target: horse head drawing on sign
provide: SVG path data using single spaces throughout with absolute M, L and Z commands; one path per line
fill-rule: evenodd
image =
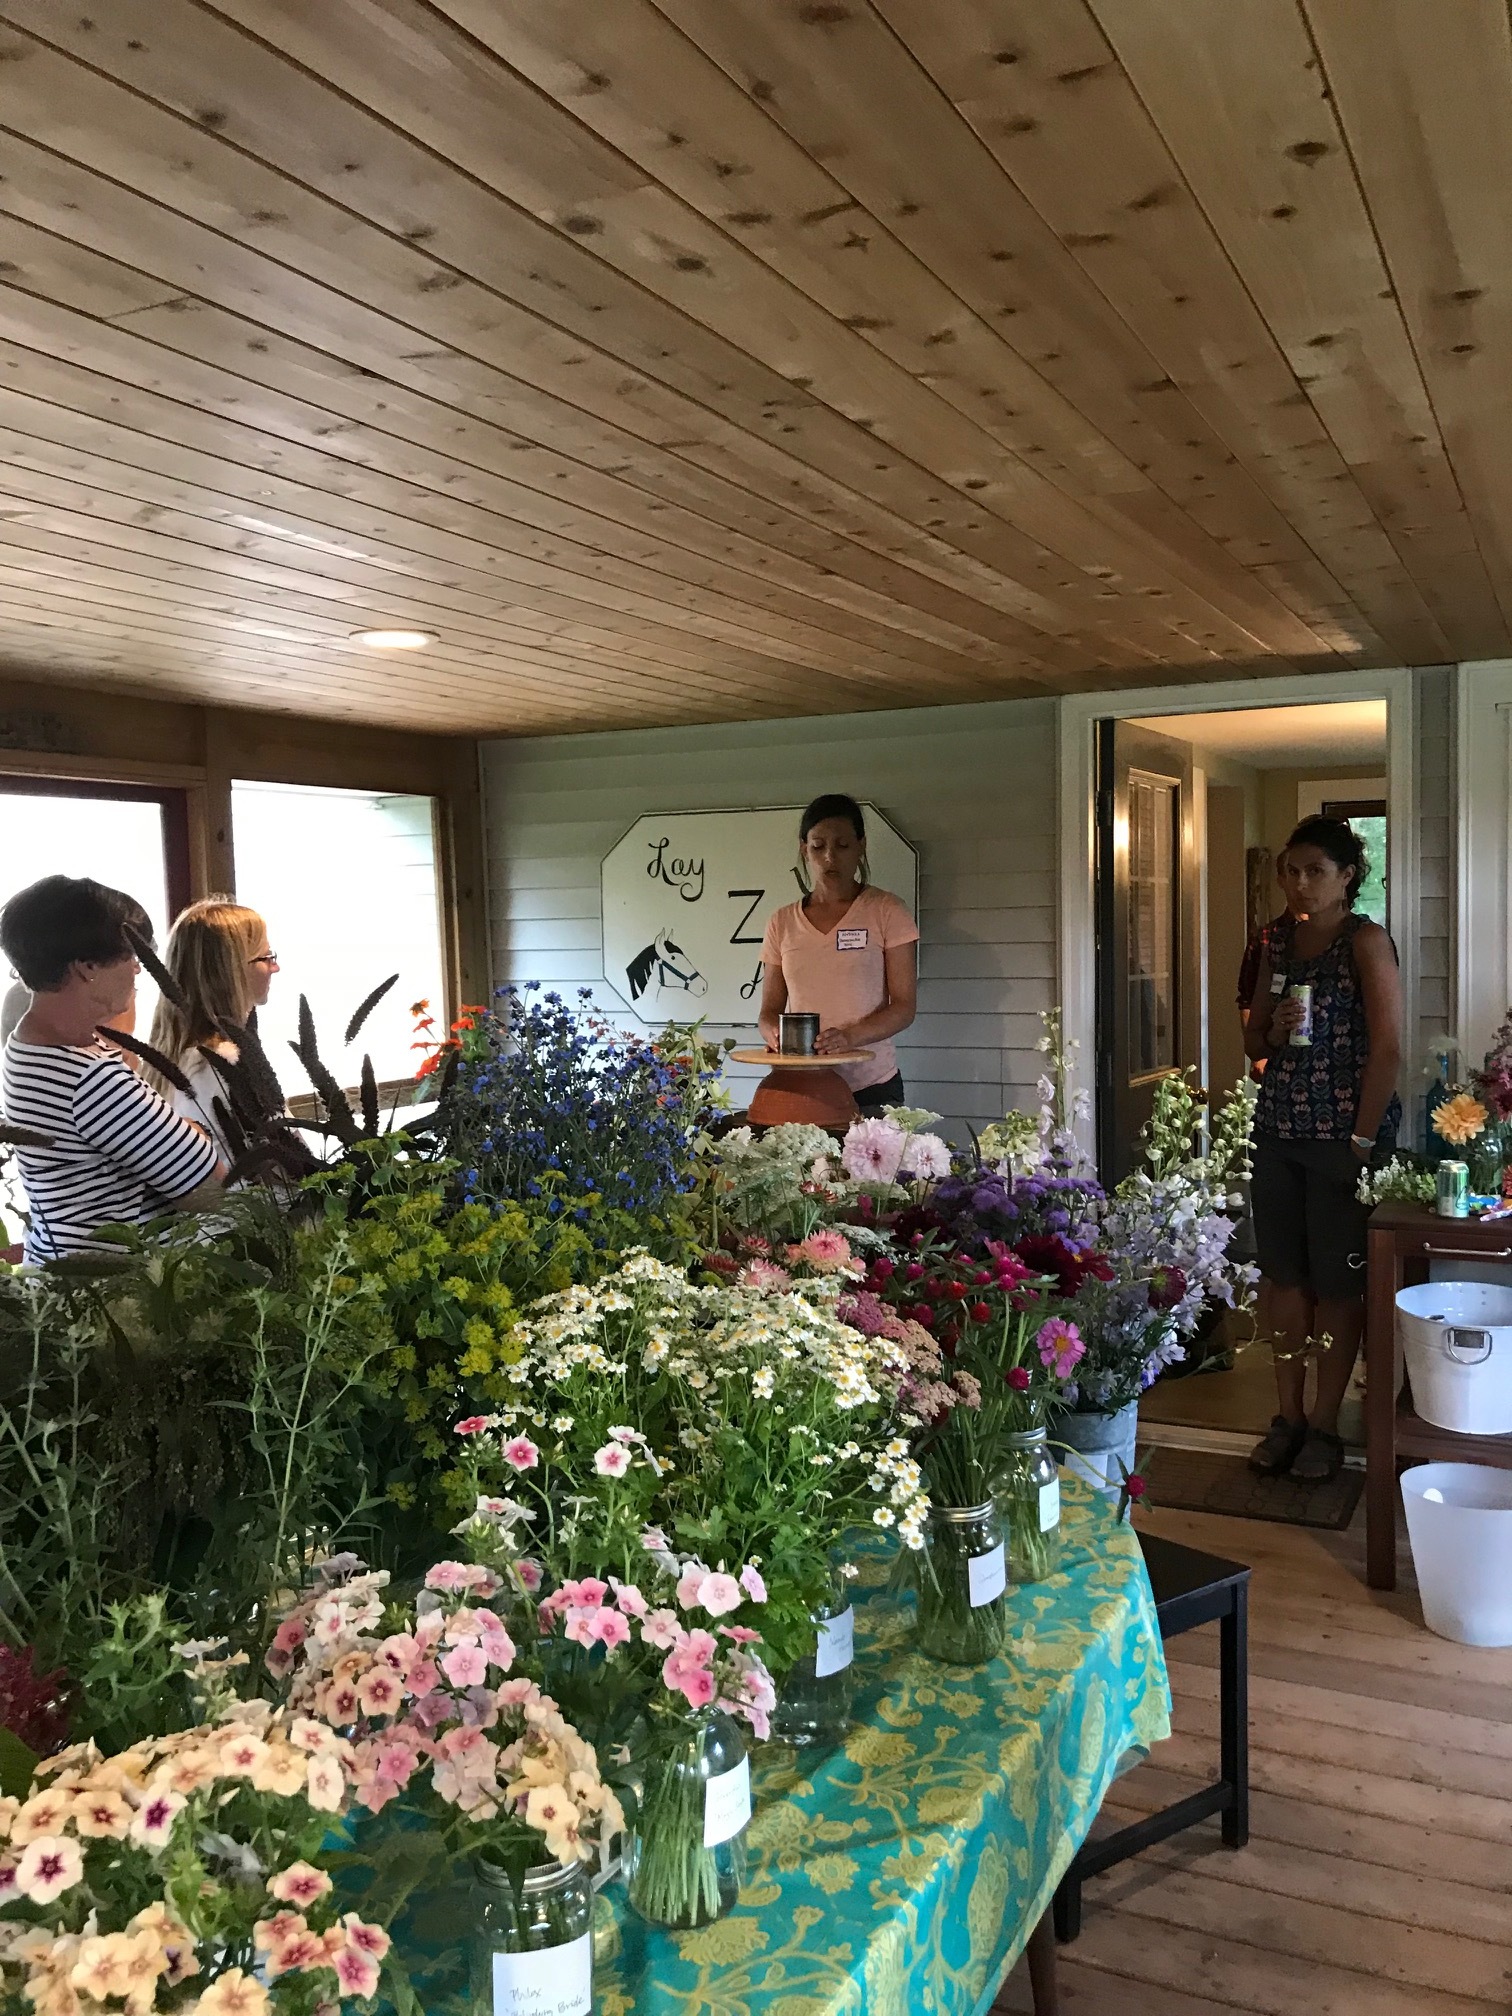
M 651 944 L 638 953 L 626 970 L 632 1001 L 639 1001 L 647 991 L 680 991 L 696 997 L 707 995 L 709 984 L 680 946 L 671 937 L 669 929 L 663 927 Z

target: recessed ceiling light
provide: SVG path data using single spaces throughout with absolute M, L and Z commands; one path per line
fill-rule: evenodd
M 370 648 L 382 650 L 406 650 L 422 648 L 436 641 L 434 633 L 419 630 L 401 629 L 372 629 L 353 631 L 350 639 Z

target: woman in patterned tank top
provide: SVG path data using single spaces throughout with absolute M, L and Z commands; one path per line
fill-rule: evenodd
M 1261 1273 L 1270 1290 L 1279 1411 L 1250 1458 L 1254 1468 L 1314 1481 L 1336 1475 L 1344 1459 L 1336 1421 L 1358 1352 L 1363 1326 L 1366 1207 L 1356 1197 L 1361 1168 L 1392 1151 L 1401 1111 L 1395 1084 L 1400 1063 L 1401 993 L 1395 950 L 1386 930 L 1352 912 L 1367 867 L 1363 844 L 1345 822 L 1318 816 L 1301 822 L 1286 844 L 1287 915 L 1270 928 L 1246 1025 L 1246 1053 L 1267 1061 L 1256 1111 L 1252 1204 Z M 1303 1047 L 1290 1042 L 1306 1011 L 1290 990 L 1302 984 L 1311 987 L 1311 1041 Z M 1310 1413 L 1305 1404 L 1308 1355 L 1316 1354 L 1316 1388 Z

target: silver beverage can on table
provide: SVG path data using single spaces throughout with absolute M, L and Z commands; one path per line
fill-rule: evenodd
M 1466 1218 L 1469 1214 L 1469 1165 L 1461 1161 L 1445 1161 L 1438 1164 L 1436 1175 L 1436 1209 L 1439 1216 L 1447 1218 Z
M 1303 1022 L 1289 1034 L 1288 1043 L 1294 1047 L 1310 1047 L 1312 1042 L 1313 990 L 1311 984 L 1299 983 L 1288 987 L 1288 996 L 1302 1004 Z

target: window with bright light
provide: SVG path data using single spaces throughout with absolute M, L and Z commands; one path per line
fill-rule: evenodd
M 310 1091 L 305 1072 L 288 1047 L 296 1035 L 300 993 L 310 1000 L 321 1056 L 343 1085 L 355 1085 L 363 1052 L 370 1053 L 379 1082 L 414 1076 L 412 1004 L 426 998 L 444 1022 L 445 985 L 434 826 L 434 802 L 430 797 L 237 781 L 231 790 L 237 899 L 262 913 L 280 968 L 259 1022 L 263 1045 L 290 1095 Z M 401 978 L 347 1051 L 342 1036 L 354 1009 L 374 986 L 396 970 Z
M 160 803 L 92 795 L 0 790 L 0 907 L 22 889 L 50 874 L 91 879 L 129 894 L 147 910 L 159 948 L 164 943 L 169 917 L 163 809 Z M 145 972 L 138 979 L 136 1031 L 145 1038 L 150 1028 L 158 992 Z M 7 965 L 0 961 L 0 996 L 16 983 Z

